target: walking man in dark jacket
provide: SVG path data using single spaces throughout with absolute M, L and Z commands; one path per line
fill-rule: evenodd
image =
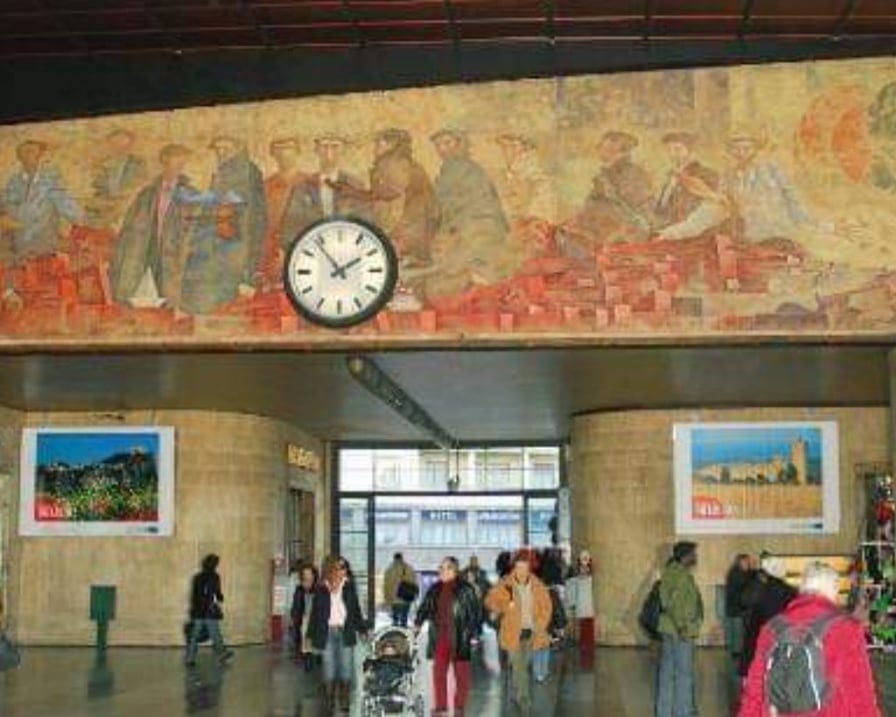
M 219 622 L 223 619 L 222 603 L 224 599 L 221 587 L 220 577 L 217 572 L 219 557 L 213 553 L 203 559 L 200 572 L 193 577 L 191 595 L 190 617 L 192 625 L 188 641 L 185 664 L 194 667 L 200 638 L 204 628 L 208 632 L 215 652 L 222 663 L 230 659 L 234 654 L 225 648 Z
M 433 676 L 435 699 L 432 717 L 444 717 L 448 714 L 447 695 L 447 675 L 449 666 L 453 666 L 456 685 L 454 711 L 454 717 L 462 717 L 469 692 L 471 680 L 471 642 L 476 635 L 480 621 L 480 606 L 475 589 L 466 581 L 458 579 L 459 565 L 455 557 L 446 557 L 439 566 L 439 580 L 429 589 L 416 615 L 415 625 L 418 630 L 425 622 L 429 622 L 427 657 L 433 660 Z
M 767 556 L 762 559 L 757 579 L 759 587 L 750 602 L 745 617 L 745 631 L 740 674 L 745 677 L 748 673 L 755 654 L 761 628 L 773 618 L 783 612 L 799 592 L 784 581 L 786 566 L 781 558 Z

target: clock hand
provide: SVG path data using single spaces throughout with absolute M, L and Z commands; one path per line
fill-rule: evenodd
M 346 264 L 340 267 L 335 268 L 331 274 L 331 278 L 335 278 L 340 275 L 342 279 L 347 279 L 346 273 L 348 269 L 349 269 L 360 263 L 362 261 L 362 257 L 357 257 Z
M 339 270 L 339 264 L 326 249 L 322 238 L 318 237 L 317 243 L 326 259 L 327 259 L 333 268 L 337 271 Z

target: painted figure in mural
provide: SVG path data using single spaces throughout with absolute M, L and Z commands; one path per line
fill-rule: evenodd
M 267 218 L 263 177 L 261 171 L 251 159 L 244 145 L 236 138 L 221 135 L 214 138 L 209 146 L 214 152 L 218 162 L 208 190 L 194 200 L 203 207 L 203 220 L 192 238 L 182 295 L 182 306 L 190 313 L 208 313 L 239 296 L 248 297 L 254 295 L 264 242 Z
M 509 225 L 499 196 L 492 182 L 482 167 L 470 157 L 468 137 L 461 131 L 446 129 L 433 134 L 432 141 L 442 161 L 440 171 L 435 180 L 435 189 L 441 211 L 440 227 L 435 250 L 438 276 L 433 278 L 430 286 L 434 294 L 441 295 L 454 293 L 476 284 L 491 284 L 505 279 L 514 272 L 524 258 L 508 239 Z
M 666 240 L 686 239 L 700 236 L 719 226 L 728 217 L 728 209 L 718 192 L 720 180 L 716 172 L 700 162 L 695 153 L 696 136 L 687 132 L 672 132 L 663 137 L 663 145 L 672 165 L 657 199 L 654 212 L 658 238 Z
M 116 301 L 141 306 L 160 304 L 162 300 L 170 307 L 178 309 L 186 257 L 190 242 L 191 228 L 195 223 L 199 211 L 194 202 L 199 193 L 184 174 L 184 167 L 191 153 L 189 149 L 179 144 L 167 144 L 159 153 L 160 173 L 154 180 L 140 191 L 127 210 L 119 235 L 110 271 L 110 283 L 113 297 Z
M 20 167 L 9 179 L 4 189 L 0 211 L 4 238 L 9 259 L 15 264 L 31 257 L 50 254 L 58 250 L 60 238 L 66 235 L 70 224 L 83 221 L 83 212 L 76 200 L 66 190 L 59 172 L 45 161 L 48 148 L 46 143 L 33 140 L 27 140 L 17 145 L 16 154 Z
M 726 149 L 732 163 L 723 179 L 722 188 L 739 222 L 739 239 L 755 242 L 776 238 L 791 238 L 803 226 L 814 222 L 801 201 L 795 188 L 781 167 L 774 162 L 760 156 L 765 143 L 756 136 L 748 134 L 736 134 L 729 138 Z
M 395 244 L 404 268 L 427 267 L 432 262 L 431 245 L 438 225 L 439 211 L 433 184 L 423 168 L 413 157 L 411 135 L 404 129 L 389 128 L 378 133 L 375 138 L 375 158 L 370 174 L 370 197 L 376 221 L 390 236 Z
M 504 202 L 511 219 L 534 218 L 549 220 L 555 216 L 555 199 L 549 177 L 541 165 L 537 153 L 535 144 L 530 138 L 517 134 L 502 134 L 497 139 L 505 164 L 501 185 Z
M 369 215 L 369 209 L 365 201 L 359 197 L 359 192 L 363 192 L 364 185 L 362 180 L 342 169 L 342 160 L 349 141 L 343 136 L 331 133 L 326 133 L 315 138 L 314 145 L 319 165 L 318 170 L 311 178 L 304 193 L 296 198 L 296 202 L 303 201 L 293 207 L 292 211 L 307 211 L 307 224 L 327 216 L 350 215 L 364 218 Z M 298 215 L 294 221 L 299 222 Z
M 618 131 L 609 131 L 604 134 L 597 146 L 597 154 L 601 167 L 593 181 L 592 188 L 580 213 L 570 222 L 563 227 L 563 248 L 569 255 L 582 257 L 592 255 L 595 245 L 602 243 L 642 241 L 648 239 L 653 221 L 653 198 L 650 177 L 647 171 L 632 159 L 632 153 L 638 145 L 638 139 L 629 133 Z
M 146 180 L 147 166 L 145 160 L 134 153 L 135 135 L 129 129 L 115 129 L 105 137 L 105 150 L 104 157 L 96 167 L 92 180 L 93 195 L 88 210 L 91 224 L 95 226 L 109 225 L 118 219 L 118 212 L 136 189 Z
M 138 186 L 148 173 L 146 161 L 134 153 L 135 135 L 130 130 L 117 129 L 106 135 L 106 156 L 97 169 L 92 184 L 96 197 L 116 199 L 125 197 Z
M 874 142 L 874 154 L 872 159 L 870 179 L 875 186 L 891 191 L 896 191 L 896 82 L 892 82 L 882 87 L 869 111 L 870 132 Z
M 270 144 L 270 153 L 277 167 L 277 171 L 265 180 L 265 192 L 268 215 L 266 240 L 262 260 L 261 273 L 266 287 L 279 286 L 282 282 L 283 263 L 285 252 L 302 229 L 318 217 L 308 210 L 311 206 L 309 186 L 312 178 L 300 168 L 300 144 L 297 138 L 287 137 L 273 140 Z

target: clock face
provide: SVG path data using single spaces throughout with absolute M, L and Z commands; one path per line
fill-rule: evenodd
M 353 219 L 324 219 L 305 229 L 294 242 L 286 257 L 285 274 L 286 290 L 299 312 L 310 321 L 329 327 L 347 327 L 363 322 L 380 310 L 391 298 L 397 278 L 397 258 L 391 244 L 381 232 L 367 223 Z

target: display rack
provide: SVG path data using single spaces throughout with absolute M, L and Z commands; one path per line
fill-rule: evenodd
M 868 613 L 868 649 L 890 652 L 896 652 L 896 496 L 893 479 L 890 475 L 867 476 L 867 494 L 869 503 L 866 518 L 866 539 L 860 543 L 856 573 L 857 583 L 855 587 L 858 597 L 854 601 L 858 610 Z

